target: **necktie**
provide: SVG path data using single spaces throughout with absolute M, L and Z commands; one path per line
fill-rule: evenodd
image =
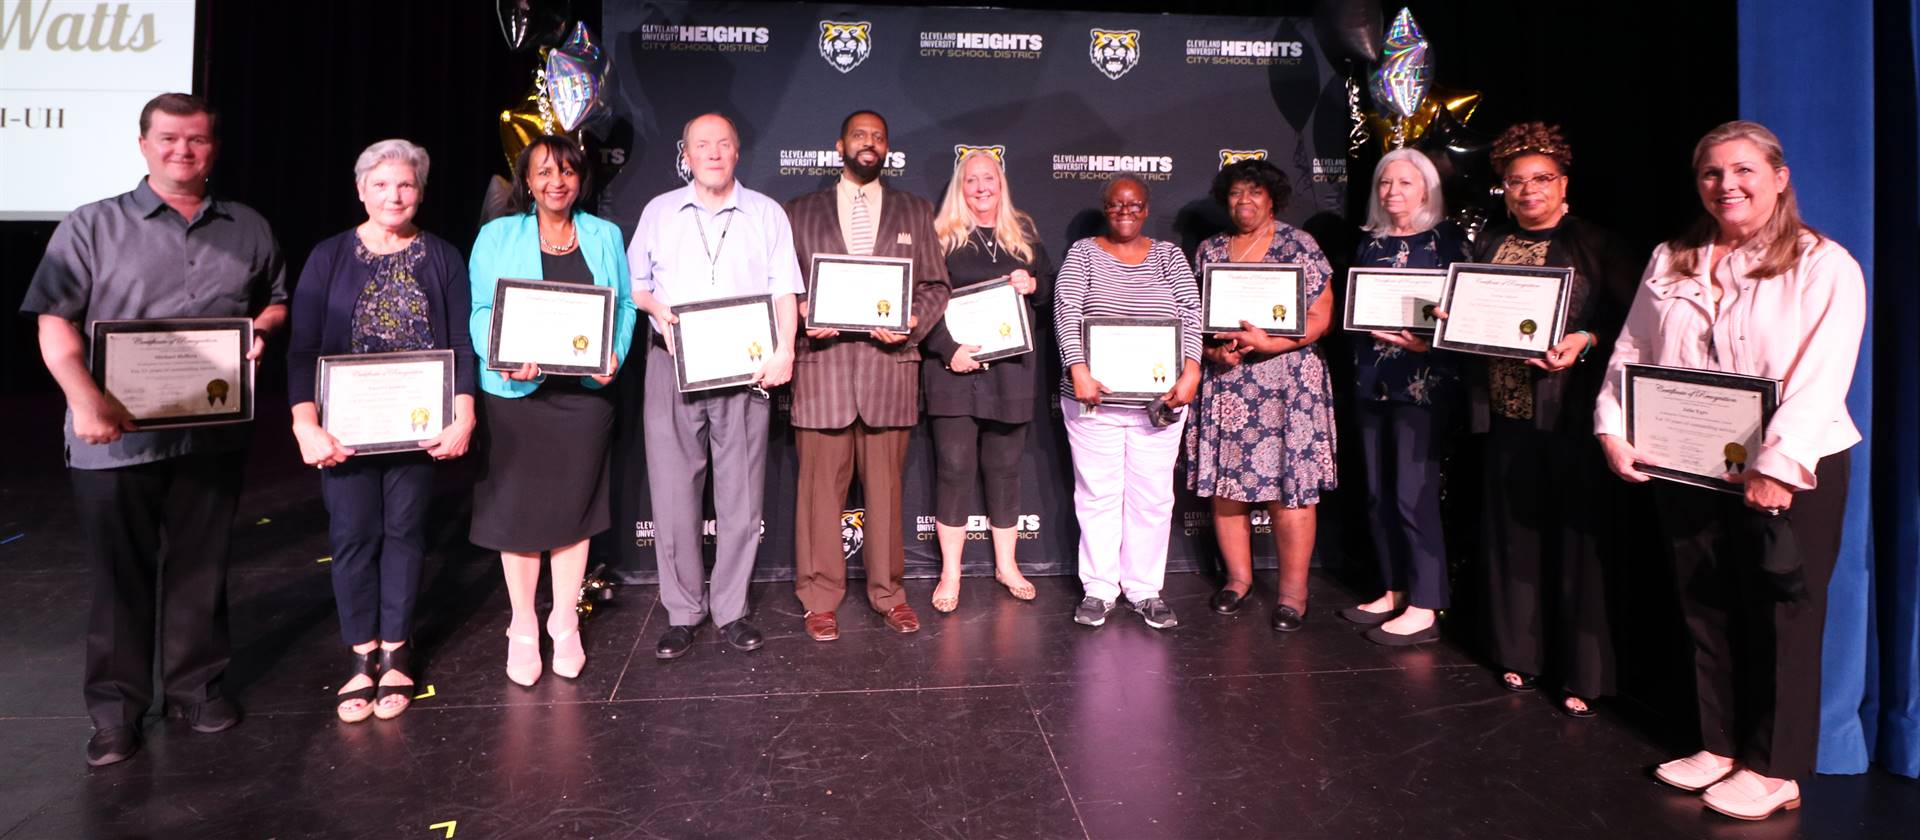
M 873 253 L 875 242 L 875 234 L 871 216 L 864 191 L 856 191 L 851 213 L 852 229 L 851 233 L 852 239 L 848 244 L 852 255 L 867 256 Z

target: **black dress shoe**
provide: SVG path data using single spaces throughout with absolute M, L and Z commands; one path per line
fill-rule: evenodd
M 1394 633 L 1377 626 L 1370 629 L 1363 634 L 1369 641 L 1385 646 L 1409 646 L 1437 641 L 1442 637 L 1436 623 L 1426 628 L 1407 634 Z
M 223 696 L 217 696 L 206 701 L 181 709 L 181 715 L 195 732 L 211 734 L 222 732 L 233 727 L 241 720 L 241 710 L 234 702 Z
M 691 650 L 695 634 L 693 626 L 673 625 L 660 638 L 656 646 L 656 659 L 669 660 L 679 658 Z
M 1272 614 L 1270 625 L 1273 630 L 1279 632 L 1293 632 L 1301 629 L 1305 617 L 1304 613 L 1286 605 L 1280 605 Z
M 137 724 L 96 730 L 89 740 L 86 750 L 86 761 L 89 766 L 98 767 L 119 763 L 132 757 L 141 747 L 140 732 Z
M 742 618 L 721 627 L 720 632 L 724 641 L 735 649 L 745 652 L 755 651 L 764 645 L 764 638 L 762 633 L 744 618 Z
M 1237 593 L 1231 589 L 1223 588 L 1217 592 L 1209 601 L 1210 608 L 1218 614 L 1229 615 L 1237 613 L 1247 600 L 1247 595 L 1243 593 Z
M 1342 609 L 1337 613 L 1345 620 L 1363 626 L 1371 626 L 1383 623 L 1399 615 L 1400 610 L 1392 610 L 1385 612 L 1372 612 L 1356 606 Z

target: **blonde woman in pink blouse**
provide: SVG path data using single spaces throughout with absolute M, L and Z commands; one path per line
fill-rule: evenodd
M 1664 481 L 1658 488 L 1658 525 L 1668 548 L 1693 646 L 1703 750 L 1659 765 L 1657 778 L 1682 790 L 1704 790 L 1704 805 L 1729 816 L 1757 820 L 1799 805 L 1798 779 L 1812 772 L 1818 729 L 1820 658 L 1828 582 L 1836 563 L 1849 474 L 1848 450 L 1861 438 L 1844 405 L 1864 330 L 1865 290 L 1861 269 L 1845 249 L 1802 222 L 1779 140 L 1757 122 L 1735 121 L 1711 130 L 1696 146 L 1692 164 L 1707 217 L 1685 235 L 1656 248 L 1610 361 L 1608 380 L 1597 401 L 1594 425 L 1612 470 L 1628 482 L 1646 482 L 1638 453 L 1626 442 L 1621 393 L 1624 364 L 1645 363 L 1767 377 L 1780 381 L 1779 404 L 1750 467 L 1730 477 L 1745 489 L 1736 496 Z

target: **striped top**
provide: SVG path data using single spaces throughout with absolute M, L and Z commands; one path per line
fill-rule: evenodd
M 1200 360 L 1202 345 L 1200 314 L 1201 307 L 1195 276 L 1180 249 L 1170 242 L 1152 239 L 1146 260 L 1137 265 L 1123 263 L 1099 247 L 1091 236 L 1075 242 L 1068 251 L 1055 283 L 1054 325 L 1062 363 L 1061 394 L 1072 395 L 1070 366 L 1085 363 L 1082 326 L 1086 317 L 1180 318 L 1182 322 L 1181 347 L 1183 360 Z

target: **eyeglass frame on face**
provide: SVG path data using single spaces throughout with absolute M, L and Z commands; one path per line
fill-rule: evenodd
M 1147 203 L 1143 201 L 1123 202 L 1116 202 L 1108 201 L 1103 203 L 1103 209 L 1109 213 L 1138 215 L 1147 209 Z
M 1540 173 L 1528 178 L 1508 178 L 1502 179 L 1501 183 L 1506 191 L 1517 193 L 1522 191 L 1528 186 L 1533 186 L 1544 189 L 1567 176 L 1563 173 Z

